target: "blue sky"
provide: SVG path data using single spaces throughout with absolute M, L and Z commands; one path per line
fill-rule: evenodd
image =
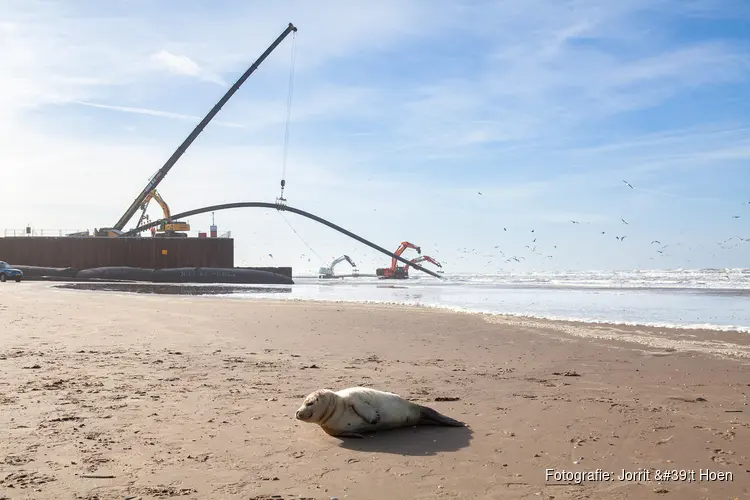
M 750 2 L 722 0 L 567 0 L 316 2 L 129 0 L 120 2 L 0 0 L 0 61 L 0 163 L 6 188 L 0 200 L 4 228 L 89 229 L 113 224 L 156 171 L 230 85 L 292 21 L 299 29 L 295 39 L 288 37 L 256 71 L 176 165 L 158 189 L 175 212 L 226 202 L 275 200 L 281 176 L 288 82 L 293 45 L 296 56 L 286 195 L 290 205 L 315 213 L 391 249 L 406 239 L 445 263 L 445 272 L 702 267 L 750 267 L 750 223 Z M 220 229 L 233 231 L 237 265 L 292 265 L 300 272 L 309 271 L 346 252 L 366 271 L 387 264 L 389 259 L 316 223 L 271 211 L 235 210 L 215 214 Z M 211 220 L 209 215 L 190 218 L 193 228 L 207 230 Z

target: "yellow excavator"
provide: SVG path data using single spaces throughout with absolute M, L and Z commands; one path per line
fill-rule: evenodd
M 190 224 L 180 221 L 172 221 L 171 212 L 168 206 L 156 189 L 152 189 L 141 204 L 140 208 L 142 212 L 136 227 L 140 227 L 143 224 L 149 221 L 148 215 L 146 213 L 149 203 L 153 198 L 159 204 L 163 212 L 163 217 L 165 221 L 161 223 L 157 230 L 152 235 L 156 237 L 188 237 L 187 233 L 179 231 L 190 231 Z

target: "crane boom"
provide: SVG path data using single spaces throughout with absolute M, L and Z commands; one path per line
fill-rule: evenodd
M 149 181 L 143 190 L 113 227 L 113 228 L 121 232 L 152 190 L 157 187 L 169 171 L 208 124 L 232 96 L 257 68 L 285 38 L 290 33 L 298 30 L 291 22 L 288 26 L 278 37 L 245 72 L 207 114 L 153 177 Z

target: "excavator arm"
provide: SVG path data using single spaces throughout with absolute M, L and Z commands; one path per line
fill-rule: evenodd
M 334 269 L 336 265 L 346 260 L 352 267 L 356 269 L 356 265 L 351 258 L 347 255 L 343 255 L 343 256 L 337 258 L 333 260 L 329 267 L 329 270 L 332 275 L 334 270 Z
M 160 206 L 163 212 L 164 217 L 168 224 L 172 223 L 171 216 L 171 212 L 168 206 L 156 189 L 153 189 L 150 194 L 150 195 Z
M 419 263 L 424 261 L 429 262 L 438 267 L 442 269 L 442 264 L 435 259 L 429 256 L 425 255 L 421 255 L 415 258 L 409 262 L 413 264 L 415 263 Z M 409 264 L 404 266 L 404 271 L 407 272 L 410 266 Z
M 160 194 L 156 189 L 152 189 L 141 204 L 141 208 L 142 212 L 139 221 L 139 227 L 142 221 L 147 218 L 146 212 L 150 202 L 152 199 L 156 201 L 162 209 L 163 217 L 160 229 L 168 232 L 177 231 L 189 231 L 190 227 L 189 224 L 182 222 L 173 222 L 170 208 Z
M 407 249 L 414 249 L 417 253 L 421 255 L 421 247 L 407 241 L 403 241 L 395 252 L 394 251 L 395 255 L 400 256 Z M 398 260 L 396 258 L 392 258 L 392 262 L 390 268 L 391 272 L 395 272 L 398 264 Z

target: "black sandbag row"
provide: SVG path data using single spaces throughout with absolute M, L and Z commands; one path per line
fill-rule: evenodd
M 14 265 L 13 267 L 20 270 L 24 273 L 24 278 L 54 277 L 65 278 L 72 278 L 76 277 L 78 270 L 70 267 L 62 268 L 46 267 L 34 266 Z
M 292 267 L 287 266 L 285 267 L 256 267 L 252 268 L 246 267 L 237 267 L 233 269 L 234 271 L 247 269 L 251 270 L 266 271 L 285 276 L 292 278 Z
M 80 270 L 75 277 L 81 279 L 111 280 L 116 281 L 153 281 L 154 269 L 128 267 L 126 266 L 115 266 L 111 267 L 103 267 Z
M 293 280 L 289 277 L 265 270 L 221 268 L 174 268 L 154 270 L 153 281 L 159 283 L 223 283 L 246 284 L 294 284 Z
M 121 266 L 103 267 L 80 270 L 69 268 L 55 268 L 32 266 L 15 266 L 24 273 L 24 278 L 33 279 L 47 279 L 58 281 L 66 278 L 77 281 L 133 281 L 163 283 L 222 283 L 245 284 L 295 284 L 291 277 L 275 273 L 269 270 L 262 269 L 204 268 L 191 268 L 152 269 Z
M 77 278 L 125 281 L 146 281 L 158 283 L 223 283 L 246 284 L 294 284 L 293 280 L 288 277 L 264 270 L 220 268 L 191 268 L 151 269 L 125 267 L 103 267 L 78 271 Z

